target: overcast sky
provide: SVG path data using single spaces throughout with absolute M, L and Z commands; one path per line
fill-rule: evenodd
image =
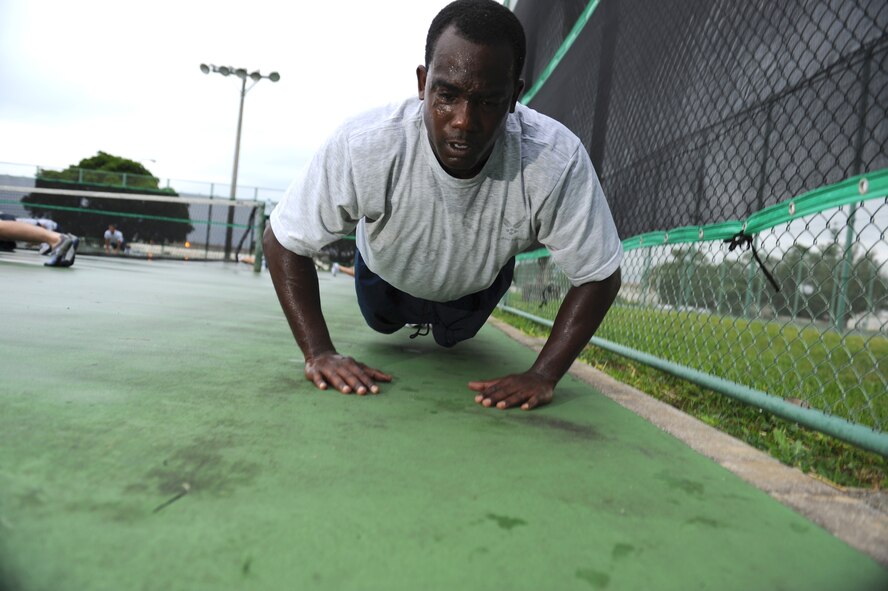
M 158 177 L 230 184 L 234 153 L 240 85 L 238 77 L 202 74 L 198 65 L 204 63 L 281 73 L 279 83 L 262 80 L 246 94 L 238 184 L 283 189 L 301 172 L 312 152 L 345 116 L 416 93 L 415 67 L 423 61 L 425 35 L 430 21 L 448 0 L 229 1 L 165 0 L 137 3 L 103 0 L 0 0 L 0 161 L 61 169 L 101 150 L 142 162 Z M 0 172 L 9 172 L 9 165 L 0 165 Z

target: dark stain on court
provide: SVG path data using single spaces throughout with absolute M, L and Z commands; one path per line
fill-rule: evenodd
M 538 414 L 518 417 L 531 426 L 547 429 L 563 433 L 577 439 L 596 441 L 604 440 L 604 436 L 594 426 L 575 423 L 562 419 Z
M 148 478 L 156 480 L 158 492 L 164 495 L 173 495 L 183 490 L 183 485 L 187 483 L 190 488 L 190 493 L 208 493 L 221 496 L 229 494 L 236 489 L 251 484 L 260 471 L 259 464 L 242 460 L 228 460 L 221 450 L 232 446 L 230 442 L 218 439 L 196 440 L 190 445 L 176 451 L 168 458 L 163 460 L 161 465 L 148 472 Z

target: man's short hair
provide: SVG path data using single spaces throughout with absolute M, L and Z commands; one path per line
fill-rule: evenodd
M 504 44 L 509 45 L 513 53 L 514 79 L 516 83 L 520 78 L 526 55 L 526 40 L 523 27 L 517 17 L 507 8 L 493 0 L 456 0 L 443 8 L 433 20 L 428 31 L 425 50 L 425 65 L 427 69 L 432 60 L 437 42 L 441 34 L 451 25 L 455 26 L 460 37 L 477 44 L 489 46 Z

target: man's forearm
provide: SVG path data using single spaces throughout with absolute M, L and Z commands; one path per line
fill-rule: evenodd
M 621 276 L 619 268 L 613 275 L 602 281 L 571 287 L 561 305 L 549 337 L 531 370 L 554 383 L 560 380 L 599 327 L 616 296 L 621 284 Z
M 269 269 L 278 298 L 295 339 L 307 360 L 323 353 L 335 351 L 328 329 L 322 314 L 317 274 L 312 259 L 288 251 L 279 243 L 269 225 L 264 232 L 263 247 Z

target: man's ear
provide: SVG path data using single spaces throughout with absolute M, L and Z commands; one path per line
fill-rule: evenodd
M 509 112 L 512 113 L 515 111 L 516 104 L 520 96 L 523 91 L 525 85 L 525 81 L 523 79 L 519 79 L 516 85 L 514 93 L 512 99 Z
M 419 100 L 424 100 L 425 88 L 427 73 L 426 67 L 422 65 L 418 65 L 416 71 L 417 80 L 418 86 L 418 96 Z

